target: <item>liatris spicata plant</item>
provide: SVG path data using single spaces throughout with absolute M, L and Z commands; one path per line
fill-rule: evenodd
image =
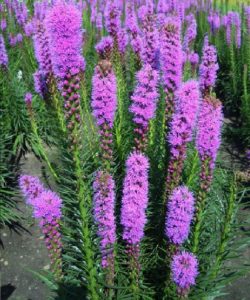
M 123 238 L 127 245 L 127 252 L 130 257 L 131 278 L 133 289 L 137 291 L 140 270 L 139 257 L 140 248 L 139 244 L 144 235 L 144 228 L 146 221 L 146 210 L 148 203 L 148 178 L 149 162 L 146 156 L 138 152 L 131 153 L 126 162 L 126 174 L 123 185 L 123 190 L 121 214 L 121 223 L 123 227 Z
M 103 37 L 100 41 L 95 47 L 95 48 L 101 59 L 105 59 L 110 60 L 111 58 L 112 53 L 114 46 L 114 42 L 112 37 L 108 36 L 107 37 Z
M 203 94 L 207 94 L 210 93 L 211 89 L 214 87 L 217 76 L 217 72 L 219 68 L 219 66 L 217 62 L 217 52 L 215 47 L 209 44 L 207 36 L 204 41 L 203 51 L 201 64 L 199 70 L 199 76 L 200 86 L 203 93 Z
M 184 243 L 188 237 L 190 230 L 190 225 L 193 217 L 194 211 L 194 198 L 192 194 L 185 185 L 174 189 L 168 201 L 168 205 L 166 218 L 165 229 L 165 233 L 168 238 L 172 244 L 179 245 Z
M 221 130 L 223 118 L 222 109 L 222 105 L 220 101 L 215 98 L 211 96 L 206 96 L 202 102 L 201 108 L 199 114 L 197 128 L 196 145 L 202 164 L 202 171 L 201 175 L 202 185 L 202 189 L 205 189 L 207 191 L 211 183 L 213 170 L 215 166 L 215 162 L 217 154 L 221 141 Z
M 248 35 L 250 35 L 250 6 L 246 6 L 245 8 L 245 12 L 246 22 Z
M 116 230 L 114 210 L 115 210 L 115 183 L 111 175 L 105 171 L 98 171 L 95 178 L 93 185 L 94 195 L 93 199 L 94 211 L 94 217 L 98 227 L 98 231 L 97 233 L 100 239 L 100 247 L 102 258 L 102 267 L 107 270 L 107 283 L 112 285 L 114 277 L 114 245 L 116 241 Z
M 158 29 L 156 26 L 156 17 L 151 10 L 147 9 L 146 15 L 143 19 L 142 24 L 142 43 L 141 58 L 143 63 L 146 64 L 150 64 L 153 68 L 157 68 L 158 64 L 157 57 L 157 53 L 159 42 L 159 34 Z
M 221 130 L 223 118 L 222 107 L 221 102 L 215 98 L 211 96 L 206 96 L 203 100 L 199 114 L 197 127 L 196 146 L 200 159 L 201 163 L 200 184 L 200 188 L 197 200 L 196 211 L 196 220 L 194 232 L 193 252 L 196 253 L 198 249 L 201 226 L 204 209 L 205 209 L 207 192 L 208 192 L 211 185 L 214 167 L 217 154 L 221 141 Z
M 72 4 L 57 2 L 52 8 L 48 14 L 45 22 L 49 40 L 50 50 L 53 69 L 55 75 L 59 80 L 59 85 L 64 98 L 65 116 L 67 121 L 67 125 L 70 135 L 70 139 L 73 145 L 72 146 L 72 150 L 78 142 L 79 136 L 79 126 L 81 119 L 80 97 L 79 93 L 80 85 L 80 72 L 85 71 L 85 62 L 81 54 L 82 38 L 81 25 L 82 21 L 81 12 Z
M 8 63 L 8 57 L 5 46 L 4 38 L 2 34 L 0 34 L 0 67 L 5 68 L 7 67 Z
M 212 11 L 208 16 L 208 22 L 210 26 L 212 33 L 215 34 L 218 30 L 220 28 L 221 22 L 220 17 L 220 13 L 216 11 Z
M 118 46 L 118 33 L 120 32 L 121 26 L 121 12 L 117 4 L 112 1 L 108 1 L 107 5 L 106 5 L 104 17 L 105 17 L 105 25 L 108 32 L 113 38 L 115 43 L 116 47 Z
M 130 109 L 133 115 L 133 120 L 136 125 L 135 132 L 137 136 L 135 139 L 136 147 L 138 150 L 145 151 L 147 144 L 147 135 L 149 128 L 149 121 L 154 117 L 155 113 L 158 96 L 157 86 L 158 82 L 158 72 L 149 64 L 145 64 L 140 71 L 136 74 L 137 81 L 137 85 L 133 94 L 131 98 L 132 102 Z
M 57 194 L 49 190 L 46 190 L 38 178 L 26 175 L 22 175 L 19 180 L 19 184 L 20 188 L 24 195 L 28 204 L 32 206 L 33 210 L 33 214 L 35 218 L 39 221 L 39 225 L 44 235 L 46 247 L 47 247 L 51 261 L 51 267 L 56 279 L 59 280 L 62 278 L 62 260 L 61 256 L 62 246 L 60 228 L 60 221 L 62 214 L 61 209 L 62 205 L 62 201 L 57 195 Z
M 19 186 L 26 200 L 27 204 L 32 204 L 37 197 L 43 192 L 44 188 L 40 181 L 37 177 L 26 175 L 21 175 L 19 179 Z
M 160 37 L 160 55 L 162 75 L 162 79 L 165 93 L 166 93 L 166 118 L 168 122 L 174 110 L 174 104 L 173 100 L 175 91 L 179 88 L 182 80 L 182 56 L 181 33 L 181 27 L 180 20 L 176 18 L 172 17 L 171 18 L 167 18 L 165 23 L 161 30 Z
M 193 14 L 191 14 L 186 17 L 187 23 L 188 24 L 187 27 L 186 32 L 184 36 L 183 46 L 183 50 L 188 53 L 190 52 L 192 44 L 194 41 L 196 37 L 197 33 L 197 25 L 196 20 Z
M 183 252 L 178 253 L 173 256 L 173 259 L 171 265 L 172 279 L 176 285 L 177 287 L 178 294 L 182 297 L 184 297 L 188 295 L 191 286 L 195 285 L 195 281 L 198 274 L 198 261 L 196 257 L 192 254 L 185 251 L 181 251 Z
M 49 42 L 47 34 L 45 27 L 44 21 L 42 21 L 38 20 L 34 22 L 35 28 L 35 33 L 33 37 L 34 43 L 35 55 L 39 65 L 39 71 L 38 71 L 43 78 L 43 81 L 46 86 L 47 87 L 42 90 L 50 90 L 51 94 L 52 93 L 51 86 L 52 82 L 51 82 L 53 74 L 52 73 L 52 65 L 50 52 L 49 47 Z M 39 93 L 43 95 L 45 93 Z
M 99 132 L 101 139 L 101 145 L 103 152 L 103 160 L 109 164 L 112 159 L 112 130 L 114 122 L 117 105 L 116 86 L 116 79 L 115 75 L 113 71 L 111 62 L 107 60 L 101 60 L 95 69 L 94 75 L 92 79 L 92 83 L 93 87 L 92 92 L 92 99 L 91 104 L 96 122 L 99 128 Z
M 174 188 L 179 185 L 180 180 L 184 162 L 184 160 L 186 157 L 186 150 L 188 142 L 192 142 L 193 132 L 196 124 L 196 120 L 198 112 L 200 100 L 200 95 L 198 82 L 194 80 L 190 80 L 183 84 L 180 88 L 176 93 L 176 110 L 172 118 L 170 125 L 170 130 L 168 136 L 168 141 L 170 145 L 170 153 L 171 155 L 168 169 L 167 182 L 167 192 L 171 193 Z

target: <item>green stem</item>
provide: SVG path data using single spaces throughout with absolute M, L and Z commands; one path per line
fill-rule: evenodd
M 37 125 L 32 114 L 33 113 L 30 113 L 30 117 L 32 130 L 35 136 L 37 143 L 37 144 L 39 148 L 39 152 L 46 163 L 50 171 L 54 178 L 55 178 L 58 182 L 59 178 L 51 164 L 49 160 L 45 150 L 43 146 L 42 141 L 38 133 L 38 130 Z

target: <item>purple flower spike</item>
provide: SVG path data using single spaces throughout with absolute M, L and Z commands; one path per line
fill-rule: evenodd
M 162 29 L 161 36 L 160 34 L 161 40 L 161 50 L 160 48 L 161 54 L 160 53 L 161 61 L 161 67 L 163 74 L 163 83 L 165 90 L 167 94 L 175 92 L 178 87 L 180 86 L 182 77 L 182 54 L 181 35 L 180 31 L 181 29 L 181 25 L 179 20 L 175 18 L 168 18 L 165 24 Z
M 25 100 L 24 98 L 26 105 L 31 106 L 32 102 L 32 98 L 33 98 L 32 94 L 28 92 L 28 93 L 25 94 Z
M 167 189 L 170 194 L 172 191 L 179 183 L 186 154 L 187 144 L 192 141 L 193 133 L 195 128 L 196 122 L 200 101 L 200 95 L 198 81 L 190 80 L 182 85 L 176 93 L 176 110 L 173 115 L 172 120 L 170 124 L 170 129 L 168 137 L 170 148 L 171 156 L 168 169 L 167 184 Z
M 27 175 L 21 175 L 19 179 L 19 186 L 23 194 L 26 199 L 26 202 L 29 204 L 33 204 L 35 199 L 45 190 L 44 186 L 41 184 L 40 180 L 36 177 L 31 176 Z
M 96 222 L 98 226 L 98 235 L 100 239 L 100 245 L 102 256 L 102 268 L 111 268 L 113 271 L 114 265 L 114 255 L 113 250 L 116 239 L 116 235 L 115 233 L 116 229 L 114 212 L 115 206 L 115 184 L 113 179 L 111 175 L 103 171 L 99 171 L 96 176 L 95 180 L 93 184 L 94 194 L 94 217 Z
M 148 177 L 149 163 L 147 157 L 140 153 L 134 152 L 128 157 L 126 164 L 126 175 L 124 180 L 123 191 L 122 203 L 121 216 L 121 223 L 123 226 L 123 239 L 130 245 L 135 245 L 139 244 L 144 235 L 144 228 L 146 221 L 146 210 L 148 202 Z
M 245 12 L 246 22 L 248 35 L 250 35 L 250 6 L 246 6 L 245 8 Z
M 145 64 L 150 64 L 152 67 L 157 68 L 158 63 L 157 59 L 159 40 L 159 34 L 158 30 L 156 26 L 156 16 L 152 13 L 147 11 L 147 15 L 143 18 L 142 29 L 142 47 L 141 54 L 142 62 Z
M 49 190 L 44 190 L 38 197 L 34 199 L 33 205 L 34 209 L 34 217 L 40 219 L 46 220 L 47 223 L 51 223 L 54 220 L 60 219 L 61 217 L 61 213 L 62 201 L 57 194 Z
M 187 187 L 183 186 L 175 189 L 169 199 L 168 206 L 166 221 L 165 230 L 166 235 L 173 244 L 180 245 L 188 238 L 190 227 L 194 212 L 194 199 L 193 194 L 189 191 Z
M 158 82 L 158 72 L 152 68 L 151 64 L 145 64 L 141 70 L 136 74 L 137 80 L 137 85 L 133 94 L 131 98 L 132 102 L 130 109 L 133 115 L 133 120 L 137 126 L 135 132 L 139 134 L 139 139 L 136 139 L 137 148 L 140 149 L 147 145 L 145 140 L 147 132 L 148 131 L 149 121 L 154 117 L 155 113 L 158 96 L 157 86 Z
M 93 88 L 92 93 L 92 100 L 91 105 L 93 110 L 93 114 L 96 120 L 97 126 L 102 126 L 106 123 L 111 129 L 113 126 L 115 113 L 117 105 L 116 86 L 116 80 L 115 75 L 112 69 L 112 66 L 110 62 L 106 60 L 102 60 L 95 69 L 94 75 L 92 81 Z
M 203 92 L 209 92 L 211 88 L 213 88 L 215 84 L 217 76 L 217 72 L 219 68 L 219 66 L 217 62 L 217 53 L 216 48 L 208 43 L 208 38 L 206 37 L 204 41 L 204 45 L 203 50 L 202 59 L 199 71 L 199 74 L 200 86 Z
M 196 20 L 193 14 L 191 14 L 186 17 L 186 18 L 188 25 L 186 31 L 186 33 L 184 37 L 183 46 L 184 51 L 189 52 L 192 44 L 196 37 L 197 33 L 197 25 Z
M 108 61 L 111 57 L 112 51 L 114 46 L 114 42 L 112 37 L 108 36 L 107 37 L 103 37 L 99 43 L 95 46 L 95 48 L 97 52 L 103 60 L 104 59 L 108 59 Z
M 2 34 L 0 34 L 0 67 L 2 67 L 6 68 L 8 64 L 8 58 L 7 51 L 6 51 L 4 39 Z
M 108 1 L 107 5 L 106 6 L 104 17 L 105 17 L 105 23 L 108 33 L 117 41 L 119 30 L 120 32 L 121 24 L 121 12 L 118 7 L 117 4 L 112 1 Z
M 65 79 L 65 76 L 68 74 L 74 75 L 85 69 L 85 63 L 83 58 L 81 54 L 82 40 L 82 30 L 81 32 L 82 18 L 81 13 L 73 4 L 69 4 L 61 2 L 57 2 L 50 11 L 47 16 L 45 22 L 48 33 L 52 62 L 55 75 L 61 79 Z
M 184 251 L 180 253 L 173 256 L 173 259 L 171 265 L 172 279 L 177 286 L 178 288 L 178 292 L 183 295 L 187 294 L 189 290 L 192 285 L 195 285 L 195 281 L 198 274 L 198 262 L 197 258 L 192 254 Z
M 217 154 L 221 141 L 221 131 L 222 123 L 223 119 L 222 106 L 220 101 L 213 97 L 207 97 L 203 100 L 199 114 L 198 121 L 198 129 L 196 139 L 196 147 L 198 151 L 202 164 L 203 171 L 201 176 L 204 184 L 205 184 L 204 188 L 207 190 L 211 182 L 212 172 L 214 167 Z M 207 161 L 208 165 L 206 166 L 209 170 L 204 170 L 206 162 Z
M 92 79 L 92 99 L 91 104 L 93 111 L 93 115 L 99 128 L 99 132 L 101 140 L 101 146 L 103 150 L 102 156 L 103 156 L 105 162 L 109 164 L 112 160 L 112 130 L 115 118 L 115 114 L 117 106 L 117 97 L 116 78 L 112 68 L 111 62 L 107 60 L 101 60 L 95 69 L 94 75 Z

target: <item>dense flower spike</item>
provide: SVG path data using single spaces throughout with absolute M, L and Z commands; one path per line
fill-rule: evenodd
M 192 221 L 194 210 L 194 198 L 191 192 L 190 192 L 186 186 L 182 186 L 175 189 L 169 199 L 165 227 L 165 231 L 166 235 L 173 244 L 180 245 L 187 239 L 189 234 L 191 221 Z
M 6 68 L 8 64 L 8 56 L 6 51 L 4 39 L 2 34 L 0 34 L 0 67 L 4 67 Z
M 151 11 L 147 11 L 142 23 L 142 43 L 141 58 L 143 63 L 146 64 L 150 64 L 152 67 L 157 68 L 158 66 L 158 54 L 159 34 L 158 30 L 156 26 L 156 17 Z
M 223 118 L 222 107 L 220 101 L 213 97 L 208 96 L 203 100 L 199 114 L 198 121 L 198 127 L 196 139 L 196 147 L 198 151 L 200 158 L 202 162 L 202 178 L 205 190 L 210 186 L 212 173 L 214 167 L 217 154 L 221 141 L 221 130 Z M 207 170 L 203 168 L 209 168 Z
M 43 73 L 44 80 L 47 86 L 49 86 L 49 80 L 51 80 L 52 74 L 52 65 L 50 52 L 49 47 L 49 42 L 47 34 L 45 27 L 44 21 L 38 21 L 34 24 L 35 26 L 35 33 L 33 37 L 34 43 L 35 55 L 39 65 L 39 70 L 42 75 Z
M 165 88 L 165 93 L 172 93 L 180 86 L 182 77 L 182 54 L 181 37 L 180 33 L 181 25 L 179 21 L 175 18 L 168 18 L 165 24 L 162 29 L 160 37 L 161 37 L 161 67 L 163 74 L 163 84 Z
M 27 175 L 21 175 L 19 179 L 19 186 L 28 204 L 33 204 L 35 199 L 45 190 L 44 186 L 41 184 L 40 180 L 36 177 L 31 176 Z
M 61 217 L 61 213 L 62 201 L 57 194 L 49 190 L 45 190 L 35 198 L 33 204 L 32 202 L 34 209 L 34 217 L 38 219 L 42 219 L 49 223 L 53 221 L 55 219 L 60 219 Z
M 113 252 L 116 239 L 116 235 L 115 233 L 116 229 L 114 212 L 115 206 L 115 184 L 113 179 L 111 175 L 103 171 L 99 171 L 96 175 L 95 180 L 93 184 L 94 194 L 94 215 L 95 221 L 98 226 L 98 235 L 100 239 L 100 245 L 102 256 L 102 267 L 107 268 L 111 268 L 112 271 L 114 271 L 114 254 Z
M 192 141 L 193 132 L 196 124 L 196 120 L 199 108 L 200 98 L 199 85 L 197 81 L 191 80 L 182 85 L 176 93 L 176 110 L 173 116 L 172 120 L 170 124 L 170 131 L 168 136 L 168 140 L 170 145 L 170 150 L 171 156 L 169 164 L 167 180 L 167 189 L 170 193 L 175 186 L 178 186 L 183 166 L 184 160 L 186 156 L 186 151 L 187 143 Z
M 94 75 L 92 81 L 92 100 L 91 104 L 96 122 L 99 127 L 99 131 L 101 138 L 102 147 L 104 151 L 104 159 L 112 159 L 112 135 L 111 130 L 113 126 L 117 104 L 117 95 L 116 80 L 115 75 L 112 68 L 111 62 L 107 60 L 101 60 L 95 69 Z
M 26 93 L 25 96 L 24 100 L 25 100 L 26 105 L 31 106 L 32 102 L 32 99 L 33 97 L 31 93 Z
M 157 90 L 158 76 L 158 72 L 152 68 L 151 64 L 145 64 L 142 69 L 138 72 L 136 76 L 137 80 L 137 85 L 133 94 L 131 98 L 132 102 L 130 109 L 133 115 L 133 120 L 136 125 L 135 132 L 140 136 L 136 140 L 136 145 L 138 149 L 142 150 L 147 144 L 146 140 L 146 136 L 148 131 L 149 121 L 154 117 L 155 113 L 157 100 L 159 96 Z
M 148 202 L 148 175 L 149 163 L 147 157 L 140 153 L 134 152 L 128 157 L 126 164 L 126 175 L 124 180 L 123 189 L 122 205 L 121 214 L 121 223 L 123 226 L 123 239 L 129 244 L 135 245 L 139 243 L 144 235 L 144 226 L 146 222 L 146 210 Z
M 186 32 L 184 37 L 183 46 L 184 51 L 189 52 L 190 52 L 190 49 L 191 45 L 195 39 L 197 34 L 197 25 L 196 20 L 193 14 L 191 14 L 186 17 L 186 19 L 188 24 L 187 27 Z
M 210 25 L 210 26 L 212 33 L 216 33 L 220 27 L 221 24 L 220 15 L 217 11 L 212 11 L 208 16 L 208 22 Z
M 181 83 L 182 77 L 182 67 L 183 61 L 182 57 L 181 32 L 181 25 L 179 19 L 172 17 L 167 19 L 161 31 L 160 38 L 160 55 L 162 75 L 163 84 L 166 95 L 166 116 L 170 117 L 174 109 L 173 97 L 173 93 L 177 90 Z
M 107 37 L 103 37 L 99 43 L 95 46 L 95 48 L 101 59 L 105 59 L 110 60 L 111 58 L 112 51 L 114 46 L 114 42 L 112 37 L 108 36 Z
M 119 30 L 120 32 L 121 24 L 121 12 L 118 7 L 116 3 L 112 1 L 108 1 L 107 5 L 106 6 L 105 13 L 104 18 L 105 16 L 105 24 L 108 32 L 117 42 L 118 34 Z
M 72 150 L 78 142 L 79 136 L 79 124 L 81 119 L 80 115 L 81 113 L 79 89 L 80 89 L 80 72 L 85 71 L 85 62 L 81 54 L 82 38 L 82 32 L 81 27 L 82 21 L 81 12 L 72 4 L 57 2 L 50 11 L 45 22 L 48 34 L 53 71 L 60 81 L 60 87 L 62 91 L 62 95 L 64 98 L 65 115 L 67 122 L 67 127 L 69 131 L 69 137 L 72 143 Z
M 80 71 L 85 69 L 85 63 L 81 53 L 82 40 L 81 25 L 82 22 L 81 13 L 73 4 L 67 4 L 62 2 L 58 2 L 50 11 L 46 19 L 46 27 L 48 31 L 48 35 L 50 46 L 51 56 L 53 67 L 54 72 L 57 77 L 64 79 L 68 74 L 73 75 L 78 74 Z
M 217 52 L 215 47 L 211 45 L 209 45 L 207 37 L 206 37 L 204 41 L 204 45 L 203 50 L 202 59 L 199 71 L 199 76 L 200 86 L 204 94 L 210 91 L 210 89 L 214 87 L 217 76 L 217 72 L 219 68 L 217 61 Z
M 49 190 L 46 190 L 38 178 L 36 177 L 26 175 L 22 175 L 19 180 L 19 184 L 20 188 L 26 199 L 26 202 L 32 206 L 33 210 L 33 214 L 35 218 L 39 220 L 39 226 L 40 226 L 45 238 L 45 243 L 47 248 L 49 252 L 49 256 L 51 260 L 51 266 L 56 278 L 59 279 L 62 277 L 62 265 L 61 254 L 62 248 L 61 235 L 59 231 L 60 226 L 59 224 L 62 214 L 61 210 L 62 206 L 62 201 L 57 194 Z
M 198 274 L 198 261 L 196 257 L 192 254 L 184 251 L 182 252 L 177 254 L 173 256 L 173 260 L 171 264 L 172 279 L 177 286 L 178 288 L 178 292 L 183 296 L 188 293 L 188 291 L 192 285 L 195 285 L 195 281 Z

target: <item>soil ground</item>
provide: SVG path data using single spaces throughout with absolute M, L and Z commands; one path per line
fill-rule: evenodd
M 1 273 L 1 300 L 48 300 L 50 293 L 48 287 L 43 284 L 31 271 L 39 272 L 42 269 L 46 270 L 49 269 L 49 261 L 46 248 L 45 248 L 42 235 L 37 225 L 32 218 L 30 208 L 25 205 L 20 195 L 19 209 L 22 213 L 23 217 L 21 224 L 22 228 L 16 228 L 12 229 L 4 228 L 1 233 L 2 246 L 0 259 Z M 236 281 L 231 285 L 226 288 L 227 295 L 220 298 L 220 300 L 250 300 L 250 275 Z M 41 176 L 41 164 L 32 154 L 28 154 L 22 164 L 22 173 L 33 175 Z M 245 260 L 249 262 L 250 258 L 250 248 L 245 253 Z M 237 159 L 231 163 L 238 164 Z M 227 156 L 226 152 L 224 155 Z

